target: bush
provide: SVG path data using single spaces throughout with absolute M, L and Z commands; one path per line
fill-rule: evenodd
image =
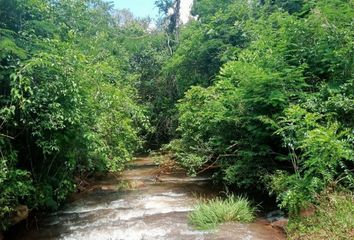
M 22 203 L 23 199 L 30 197 L 30 195 L 34 193 L 33 183 L 31 181 L 29 172 L 15 168 L 16 158 L 17 157 L 15 153 L 11 151 L 7 153 L 0 151 L 0 221 L 0 231 L 4 230 L 9 226 L 10 222 L 10 215 L 18 205 Z M 3 139 L 0 136 L 0 149 L 5 146 Z
M 209 200 L 202 200 L 197 204 L 196 208 L 189 216 L 189 222 L 197 228 L 203 230 L 212 229 L 216 227 L 222 223 L 234 221 L 248 223 L 254 220 L 256 208 L 252 207 L 250 203 L 246 198 L 242 197 L 236 197 L 233 195 L 229 195 L 226 199 L 218 198 L 213 199 Z
M 247 45 L 241 48 L 229 42 L 235 48 L 211 84 L 204 84 L 211 81 L 207 78 L 202 84 L 190 87 L 177 106 L 179 113 L 179 139 L 172 142 L 172 148 L 178 161 L 193 173 L 210 166 L 215 167 L 216 176 L 225 184 L 252 191 L 256 189 L 264 192 L 264 175 L 272 176 L 267 182 L 270 186 L 270 191 L 277 195 L 280 206 L 294 213 L 308 204 L 315 201 L 317 195 L 333 182 L 339 182 L 342 186 L 352 189 L 354 185 L 353 166 L 354 127 L 353 122 L 354 111 L 353 78 L 353 31 L 351 31 L 354 13 L 351 2 L 347 0 L 320 0 L 297 4 L 293 1 L 266 1 L 268 7 L 245 4 L 251 6 L 245 8 L 250 15 L 231 22 L 222 22 L 223 17 L 215 14 L 214 17 L 226 30 L 230 23 L 235 29 L 242 29 L 243 34 L 247 39 Z M 208 39 L 216 39 L 211 21 L 204 18 L 208 31 Z M 225 9 L 219 10 L 222 14 L 236 5 L 229 4 Z M 199 2 L 199 8 L 204 4 Z M 193 76 L 190 70 L 189 75 Z
M 218 172 L 225 182 L 236 185 L 241 188 L 261 188 L 261 179 L 265 171 L 272 172 L 275 167 L 274 155 L 276 144 L 280 142 L 278 137 L 272 134 L 274 130 L 264 119 L 276 118 L 288 103 L 287 91 L 295 91 L 301 84 L 301 80 L 292 82 L 288 79 L 282 77 L 280 73 L 272 73 L 267 70 L 248 63 L 240 62 L 229 62 L 222 70 L 218 80 L 215 85 L 208 88 L 192 87 L 178 105 L 179 115 L 179 126 L 178 130 L 181 134 L 180 140 L 171 144 L 180 163 L 191 171 L 200 169 L 206 164 L 211 164 L 215 162 L 219 167 Z M 293 78 L 299 72 L 295 71 L 288 75 Z
M 91 0 L 79 1 L 71 0 L 54 2 L 47 0 L 30 1 L 22 0 L 0 0 L 0 6 L 6 7 L 0 11 L 0 85 L 0 225 L 3 230 L 8 226 L 8 216 L 18 204 L 27 205 L 29 209 L 55 210 L 75 188 L 74 176 L 93 171 L 121 171 L 143 142 L 142 131 L 149 132 L 149 125 L 144 106 L 140 102 L 134 83 L 137 77 L 129 68 L 128 49 L 121 41 L 124 36 L 111 13 L 112 5 L 101 0 L 92 2 Z M 95 26 L 87 23 L 98 22 Z
M 289 158 L 292 163 L 294 173 L 290 174 L 283 171 L 278 171 L 272 175 L 270 182 L 270 190 L 276 194 L 281 207 L 288 209 L 292 213 L 296 214 L 299 210 L 309 204 L 314 202 L 317 195 L 333 182 L 340 181 L 341 184 L 349 187 L 353 186 L 354 182 L 350 167 L 353 161 L 353 149 L 351 143 L 352 136 L 350 131 L 342 127 L 336 122 L 332 123 L 323 115 L 316 113 L 311 113 L 298 106 L 291 106 L 285 112 L 285 116 L 280 122 L 280 127 L 277 133 L 281 135 L 285 146 L 289 149 Z M 324 127 L 323 122 L 326 124 Z

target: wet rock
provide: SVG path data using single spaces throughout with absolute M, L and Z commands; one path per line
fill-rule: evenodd
M 286 219 L 285 217 L 285 213 L 283 211 L 279 210 L 274 210 L 276 211 L 272 211 L 267 214 L 266 217 L 269 222 L 273 222 Z
M 279 210 L 274 210 L 276 211 L 269 212 L 266 216 L 267 220 L 272 224 L 270 224 L 272 228 L 279 230 L 283 232 L 285 232 L 286 225 L 288 224 L 288 220 L 285 216 L 285 214 L 283 211 Z
M 100 187 L 102 191 L 113 191 L 117 190 L 117 186 L 115 185 L 104 185 Z

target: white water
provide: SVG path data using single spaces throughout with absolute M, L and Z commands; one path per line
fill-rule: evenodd
M 97 186 L 96 190 L 80 197 L 76 201 L 69 203 L 60 210 L 45 217 L 38 224 L 39 230 L 34 228 L 28 232 L 24 231 L 18 233 L 13 239 L 36 240 L 125 240 L 211 240 L 217 239 L 226 240 L 279 239 L 265 228 L 265 224 L 239 224 L 227 226 L 217 233 L 198 231 L 188 224 L 188 214 L 192 209 L 198 195 L 210 195 L 213 191 L 207 178 L 191 178 L 182 173 L 176 173 L 168 175 L 161 175 L 156 181 L 156 167 L 149 158 L 134 162 L 132 169 L 125 171 L 118 179 L 110 176 L 97 181 Z M 123 181 L 139 187 L 135 189 L 123 191 L 118 189 L 118 185 Z

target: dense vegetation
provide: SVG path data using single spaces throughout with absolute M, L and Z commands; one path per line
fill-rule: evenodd
M 329 186 L 338 184 L 353 188 L 354 93 L 353 66 L 353 24 L 354 10 L 352 1 L 337 0 L 331 1 L 241 1 L 221 1 L 203 0 L 196 3 L 194 10 L 200 19 L 182 29 L 180 42 L 174 55 L 168 64 L 169 68 L 176 72 L 176 81 L 179 88 L 187 91 L 177 105 L 179 118 L 178 138 L 170 144 L 180 162 L 193 173 L 197 172 L 204 168 L 217 167 L 216 177 L 227 184 L 248 190 L 258 188 L 261 192 L 266 189 L 276 194 L 281 206 L 295 213 L 310 202 L 314 202 L 317 194 Z
M 55 209 L 75 187 L 74 177 L 96 171 L 120 171 L 138 149 L 157 149 L 163 146 L 174 154 L 176 160 L 193 174 L 212 168 L 217 181 L 235 189 L 274 193 L 281 207 L 296 215 L 301 209 L 322 199 L 319 194 L 327 189 L 335 190 L 339 187 L 352 191 L 354 186 L 354 83 L 353 70 L 354 30 L 354 4 L 352 0 L 195 0 L 192 11 L 195 18 L 185 25 L 180 24 L 178 11 L 181 1 L 165 0 L 155 1 L 162 15 L 155 28 L 151 28 L 149 19 L 136 19 L 127 10 L 117 11 L 102 0 L 0 0 L 0 159 L 0 217 L 3 230 L 9 222 L 4 221 L 18 204 L 26 204 L 32 209 Z M 170 7 L 176 9 L 171 15 Z
M 0 87 L 1 91 L 0 100 L 1 109 L 0 116 L 0 209 L 1 229 L 7 228 L 8 216 L 18 204 L 26 204 L 31 209 L 54 209 L 75 189 L 74 176 L 94 171 L 120 171 L 138 148 L 142 146 L 143 140 L 142 136 L 150 131 L 146 108 L 142 105 L 135 86 L 138 76 L 132 68 L 130 61 L 134 54 L 129 45 L 132 41 L 128 39 L 146 34 L 146 22 L 129 20 L 123 13 L 112 11 L 111 6 L 101 1 L 80 1 L 68 0 L 58 1 L 36 0 L 1 0 L 0 23 Z

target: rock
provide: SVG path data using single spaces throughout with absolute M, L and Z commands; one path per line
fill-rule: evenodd
M 286 218 L 279 220 L 278 220 L 274 222 L 271 223 L 271 226 L 274 228 L 279 229 L 283 231 L 285 231 L 285 229 L 288 223 L 288 219 L 284 219 Z
M 1 231 L 0 233 L 0 240 L 4 240 L 4 237 Z
M 29 209 L 28 208 L 26 205 L 20 205 L 16 207 L 14 213 L 11 215 L 10 220 L 11 224 L 14 225 L 28 218 L 29 213 Z
M 114 191 L 118 188 L 117 187 L 116 185 L 103 185 L 102 187 L 101 185 L 101 190 L 104 191 Z
M 284 220 L 285 218 L 285 213 L 283 211 L 279 210 L 274 210 L 276 211 L 272 211 L 267 214 L 266 217 L 269 222 L 274 222 L 280 220 Z

